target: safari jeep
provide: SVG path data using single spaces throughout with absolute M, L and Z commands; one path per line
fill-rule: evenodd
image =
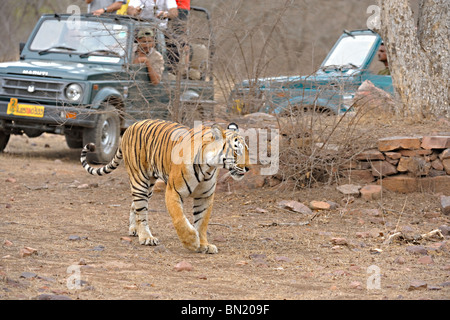
M 152 28 L 155 32 L 156 49 L 166 57 L 165 35 L 158 28 L 160 21 L 140 21 L 129 16 L 109 15 L 95 16 L 88 14 L 74 16 L 67 14 L 42 15 L 26 43 L 21 45 L 20 61 L 0 63 L 0 152 L 5 149 L 11 134 L 25 134 L 31 138 L 45 133 L 64 134 L 69 148 L 79 148 L 90 141 L 96 144 L 96 151 L 89 160 L 98 163 L 108 162 L 115 153 L 122 132 L 135 121 L 150 118 L 168 119 L 171 115 L 171 108 L 175 105 L 182 105 L 187 115 L 199 110 L 202 117 L 212 116 L 214 108 L 214 88 L 210 61 L 213 51 L 208 12 L 202 8 L 192 8 L 191 16 L 196 14 L 200 17 L 193 21 L 206 21 L 204 31 L 195 33 L 196 38 L 188 40 L 192 50 L 190 67 L 184 75 L 174 76 L 164 71 L 160 84 L 154 86 L 150 83 L 146 68 L 132 63 L 137 46 L 136 37 L 141 28 Z
M 350 108 L 356 91 L 365 80 L 369 80 L 377 87 L 391 93 L 393 92 L 392 80 L 390 75 L 378 75 L 376 68 L 384 67 L 377 57 L 377 52 L 382 40 L 378 34 L 370 30 L 357 30 L 349 32 L 345 30 L 316 72 L 307 76 L 286 76 L 246 80 L 236 85 L 230 96 L 231 104 L 234 111 L 243 113 L 259 111 L 279 114 L 296 110 L 307 110 L 312 109 L 318 112 L 336 114 L 344 112 Z

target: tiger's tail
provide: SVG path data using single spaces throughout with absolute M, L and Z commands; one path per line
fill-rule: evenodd
M 82 149 L 81 154 L 80 160 L 84 169 L 90 174 L 95 175 L 101 176 L 105 174 L 108 174 L 115 170 L 120 164 L 120 161 L 123 159 L 122 152 L 120 145 L 113 159 L 106 165 L 102 167 L 98 168 L 94 168 L 89 165 L 86 159 L 87 153 L 95 151 L 95 144 L 89 143 Z

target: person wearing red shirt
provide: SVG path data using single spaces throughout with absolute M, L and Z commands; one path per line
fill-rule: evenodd
M 179 10 L 180 9 L 190 10 L 190 0 L 176 0 L 176 2 Z
M 190 8 L 190 0 L 176 0 L 178 11 L 178 17 L 169 20 L 169 29 L 171 32 L 171 38 L 166 42 L 167 48 L 167 55 L 169 62 L 169 72 L 176 74 L 178 68 L 174 66 L 179 65 L 180 59 L 180 51 L 184 52 L 186 59 L 185 64 L 187 65 L 189 59 L 189 55 L 190 47 L 187 40 L 187 21 L 189 16 Z

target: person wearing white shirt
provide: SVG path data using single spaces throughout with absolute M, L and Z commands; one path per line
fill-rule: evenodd
M 116 13 L 117 10 L 121 8 L 122 5 L 126 4 L 126 0 L 119 1 L 111 0 L 85 0 L 85 1 L 88 5 L 88 12 L 98 16 L 104 13 Z
M 167 27 L 167 20 L 176 18 L 178 16 L 178 12 L 176 0 L 130 0 L 127 11 L 127 15 L 135 16 L 148 20 L 156 18 L 160 19 L 164 21 L 161 25 L 163 28 Z

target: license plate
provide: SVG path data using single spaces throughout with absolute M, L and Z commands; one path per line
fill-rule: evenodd
M 7 114 L 11 114 L 17 116 L 33 117 L 37 117 L 42 118 L 44 115 L 45 106 L 32 105 L 24 104 L 19 104 L 17 98 L 11 98 L 7 108 Z

